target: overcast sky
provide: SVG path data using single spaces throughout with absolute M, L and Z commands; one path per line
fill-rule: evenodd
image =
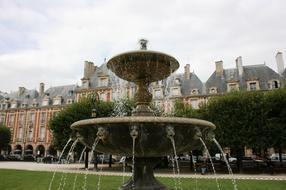
M 109 59 L 114 55 L 124 51 L 138 49 L 137 39 L 145 38 L 149 40 L 149 49 L 161 51 L 172 55 L 177 58 L 181 66 L 178 72 L 183 72 L 183 66 L 188 63 L 204 83 L 214 70 L 215 66 L 214 61 L 224 60 L 224 68 L 235 67 L 235 58 L 242 55 L 243 65 L 261 64 L 265 63 L 276 71 L 275 55 L 277 51 L 283 52 L 285 61 L 286 47 L 286 0 L 280 0 L 180 0 L 42 0 L 0 0 L 0 91 L 4 92 L 16 91 L 20 85 L 30 89 L 38 89 L 39 83 L 44 81 L 46 88 L 53 86 L 79 83 L 83 73 L 83 65 L 85 60 L 93 61 L 98 66 L 102 64 L 105 58 Z

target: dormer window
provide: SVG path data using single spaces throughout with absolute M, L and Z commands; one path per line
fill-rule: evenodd
M 53 105 L 61 105 L 62 103 L 62 97 L 60 96 L 58 96 L 54 98 L 53 101 Z
M 73 99 L 67 99 L 67 104 L 71 104 L 75 101 Z
M 180 96 L 181 95 L 180 88 L 176 87 L 172 87 L 174 88 L 171 88 L 171 95 L 174 96 Z
M 247 81 L 247 90 L 249 91 L 253 91 L 261 89 L 259 87 L 259 82 L 257 81 Z
M 68 92 L 68 96 L 72 96 L 74 93 L 74 91 L 73 90 L 69 90 Z
M 216 94 L 217 92 L 217 88 L 216 87 L 212 87 L 209 89 L 209 93 L 212 94 Z
M 268 82 L 268 88 L 271 89 L 276 89 L 280 87 L 280 82 L 276 80 L 272 80 Z
M 155 90 L 154 93 L 154 97 L 157 98 L 161 98 L 161 90 L 159 89 L 157 90 Z
M 194 95 L 198 94 L 199 93 L 198 89 L 192 89 L 191 94 Z
M 18 106 L 18 102 L 17 101 L 13 101 L 11 104 L 11 108 L 14 109 L 12 108 L 17 108 Z
M 180 80 L 181 79 L 177 78 L 175 80 L 175 85 L 180 85 Z
M 239 84 L 234 82 L 230 83 L 227 83 L 227 91 L 229 92 L 238 91 L 239 89 Z
M 48 106 L 50 102 L 50 98 L 49 97 L 45 97 L 42 102 L 42 106 Z
M 101 87 L 108 86 L 108 77 L 99 77 L 98 86 Z
M 21 106 L 21 108 L 27 108 L 28 106 L 28 104 L 26 103 L 22 103 Z

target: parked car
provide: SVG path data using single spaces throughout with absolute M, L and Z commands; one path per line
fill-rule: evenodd
M 22 160 L 22 156 L 19 154 L 11 154 L 7 156 L 7 160 L 12 161 L 18 161 Z
M 35 161 L 35 157 L 31 154 L 26 154 L 28 155 L 24 155 L 23 160 L 26 161 Z
M 58 160 L 58 158 L 52 155 L 48 155 L 42 159 L 43 163 L 51 163 L 59 161 Z
M 0 161 L 3 161 L 7 160 L 6 156 L 4 155 L 0 155 Z
M 258 159 L 254 159 L 251 157 L 243 157 L 242 160 L 242 167 L 245 168 L 258 168 L 256 167 L 261 168 L 266 167 L 267 165 L 265 161 Z

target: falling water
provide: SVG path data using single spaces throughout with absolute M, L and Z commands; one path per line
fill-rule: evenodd
M 205 143 L 202 138 L 199 138 L 205 149 L 207 153 L 208 158 L 209 157 L 212 167 L 214 173 L 217 186 L 217 189 L 220 190 L 220 186 L 218 181 L 216 173 L 212 159 L 207 147 Z
M 73 184 L 73 186 L 72 190 L 75 190 L 77 178 L 78 177 L 78 173 L 79 167 L 77 168 L 77 172 L 76 172 Z M 86 149 L 86 147 L 84 147 L 80 155 L 79 161 L 79 165 L 81 163 L 83 156 L 84 153 Z
M 65 172 L 63 172 L 62 175 L 59 187 L 58 189 L 64 190 L 64 188 L 66 184 L 67 173 Z M 78 141 L 78 139 L 76 139 L 71 146 L 71 147 L 68 153 L 66 158 L 67 162 L 68 163 L 69 163 L 70 157 L 70 153 L 73 152 L 74 149 Z
M 96 137 L 94 142 L 92 146 L 91 155 L 91 161 L 93 157 L 93 153 L 100 139 Z M 86 170 L 85 173 L 84 180 L 84 184 L 82 188 L 84 190 L 86 190 L 87 182 L 88 168 L 84 169 Z M 95 159 L 97 159 L 96 157 Z
M 175 165 L 174 156 L 171 156 L 172 167 L 173 169 L 173 174 L 174 186 L 175 190 L 179 189 L 178 188 L 177 186 L 176 173 Z
M 125 176 L 126 168 L 125 164 L 126 166 L 125 160 L 126 162 L 126 156 L 122 163 L 123 165 L 123 170 L 122 183 L 123 185 L 125 182 Z
M 59 165 L 62 156 L 64 152 L 68 145 L 72 140 L 70 137 L 63 149 L 61 153 L 59 158 L 58 163 Z M 49 190 L 51 190 L 51 189 L 54 179 L 56 173 L 56 169 L 53 173 L 53 175 L 49 185 Z
M 224 153 L 222 148 L 218 142 L 214 137 L 213 139 L 214 143 L 216 144 L 220 151 L 223 156 L 223 158 L 227 166 L 229 173 L 232 177 L 232 182 L 234 189 L 234 190 L 238 190 L 237 184 L 235 178 L 234 178 L 232 170 L 226 157 Z
M 101 181 L 102 171 L 104 162 L 104 158 L 105 156 L 103 153 L 102 157 L 100 171 L 98 180 L 97 189 L 98 190 L 100 190 Z
M 133 141 L 132 152 L 132 190 L 134 190 L 135 186 L 135 180 L 134 182 L 135 172 L 135 167 L 134 169 L 135 163 L 135 143 L 136 137 L 132 137 Z
M 176 167 L 177 171 L 178 183 L 179 190 L 180 189 L 182 190 L 182 186 L 180 176 L 180 171 L 179 167 L 178 158 L 176 151 L 175 142 L 173 137 L 170 137 L 171 143 L 172 141 L 173 150 L 175 158 Z

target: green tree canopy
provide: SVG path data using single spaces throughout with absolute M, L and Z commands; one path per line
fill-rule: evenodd
M 286 88 L 274 90 L 265 95 L 265 101 L 267 112 L 267 125 L 269 132 L 268 141 L 269 145 L 279 149 L 285 148 L 286 146 Z
M 3 125 L 1 125 L 0 128 L 0 154 L 2 150 L 7 150 L 9 144 L 11 139 L 11 134 L 10 129 Z
M 58 113 L 51 119 L 49 123 L 49 127 L 52 133 L 53 137 L 53 141 L 52 143 L 55 149 L 59 150 L 63 150 L 62 149 L 68 140 L 68 139 L 74 135 L 73 132 L 70 127 L 72 123 L 73 123 L 80 120 L 87 119 L 91 118 L 92 114 L 93 111 L 97 112 L 95 117 L 107 117 L 111 116 L 113 108 L 113 103 L 109 102 L 105 102 L 98 100 L 97 99 L 96 95 L 91 95 L 86 98 L 82 98 L 80 101 L 70 105 Z

